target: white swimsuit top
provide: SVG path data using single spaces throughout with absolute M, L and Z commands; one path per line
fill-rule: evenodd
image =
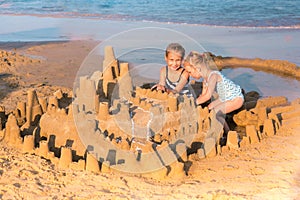
M 221 101 L 223 102 L 229 100 L 231 100 L 237 97 L 245 98 L 244 97 L 240 86 L 234 83 L 234 82 L 227 78 L 222 74 L 218 71 L 212 71 L 209 75 L 207 80 L 209 80 L 211 75 L 214 73 L 215 73 L 221 76 L 222 80 L 216 83 L 216 90 L 218 94 Z

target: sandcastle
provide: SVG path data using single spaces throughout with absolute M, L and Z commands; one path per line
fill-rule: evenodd
M 50 160 L 60 169 L 68 168 L 91 171 L 96 173 L 118 171 L 137 173 L 144 173 L 160 177 L 184 175 L 188 173 L 185 166 L 188 161 L 218 155 L 230 150 L 235 150 L 259 142 L 266 137 L 287 132 L 294 126 L 299 126 L 300 100 L 297 99 L 290 103 L 283 97 L 271 97 L 258 100 L 254 102 L 246 100 L 247 107 L 232 117 L 234 121 L 243 131 L 230 131 L 227 136 L 226 146 L 221 146 L 219 140 L 223 133 L 223 126 L 216 118 L 216 114 L 205 107 L 195 106 L 193 98 L 163 93 L 159 91 L 152 91 L 146 87 L 133 85 L 128 63 L 120 63 L 115 57 L 112 46 L 106 46 L 105 51 L 105 58 L 103 62 L 103 71 L 96 71 L 90 76 L 79 77 L 79 84 L 72 94 L 65 94 L 59 90 L 50 97 L 46 98 L 39 98 L 34 90 L 28 90 L 28 102 L 19 102 L 15 111 L 6 116 L 4 106 L 0 109 L 1 132 L 7 144 L 20 148 L 25 153 L 33 153 Z M 64 107 L 59 104 L 66 97 L 71 98 L 73 94 L 73 102 Z
M 42 62 L 41 60 L 36 58 L 23 55 L 17 52 L 15 48 L 13 51 L 10 51 L 0 50 L 0 73 L 5 73 L 10 72 L 8 73 L 19 74 L 15 71 L 15 67 L 19 65 L 38 64 Z M 18 85 L 14 85 L 15 88 Z M 15 74 L 14 76 L 16 76 Z

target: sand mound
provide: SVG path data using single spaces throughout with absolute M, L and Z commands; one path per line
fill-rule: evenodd
M 290 77 L 295 78 L 299 80 L 300 78 L 300 67 L 295 64 L 288 61 L 278 60 L 267 60 L 258 58 L 254 59 L 250 59 L 233 57 L 225 57 L 212 55 L 214 61 L 219 69 L 228 68 L 240 67 L 251 68 L 257 70 L 266 71 L 264 72 L 272 73 L 277 75 Z

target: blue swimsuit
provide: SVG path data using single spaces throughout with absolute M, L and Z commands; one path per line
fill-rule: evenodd
M 181 76 L 185 70 L 185 69 L 182 70 L 180 75 L 177 81 L 173 82 L 169 80 L 168 75 L 168 66 L 166 66 L 166 88 L 170 89 L 171 90 L 175 90 L 175 89 L 179 82 L 181 78 Z M 188 96 L 189 97 L 193 96 L 188 86 L 188 85 L 187 83 L 179 93 L 180 95 L 184 95 L 184 94 Z M 189 83 L 189 80 L 188 81 Z
M 214 73 L 215 73 L 221 76 L 222 80 L 218 82 L 217 81 L 216 88 L 217 92 L 221 101 L 223 102 L 226 101 L 231 100 L 237 97 L 240 97 L 244 99 L 241 88 L 240 86 L 235 84 L 234 82 L 227 78 L 222 74 L 218 71 L 212 71 L 209 75 L 207 80 L 209 80 L 210 76 Z

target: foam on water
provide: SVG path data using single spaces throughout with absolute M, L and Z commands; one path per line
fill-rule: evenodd
M 293 28 L 299 28 L 300 24 L 300 1 L 292 0 L 279 0 L 275 1 L 271 0 L 246 0 L 242 1 L 226 0 L 222 1 L 214 0 L 170 0 L 166 1 L 152 0 L 133 0 L 129 1 L 117 0 L 106 0 L 102 1 L 90 0 L 79 0 L 70 2 L 66 0 L 43 1 L 41 0 L 22 0 L 18 1 L 12 0 L 2 0 L 0 3 L 0 14 L 17 14 L 40 15 L 49 16 L 49 15 L 69 17 L 79 17 L 103 19 L 134 21 L 140 21 L 187 24 L 218 26 L 258 27 L 270 27 Z

